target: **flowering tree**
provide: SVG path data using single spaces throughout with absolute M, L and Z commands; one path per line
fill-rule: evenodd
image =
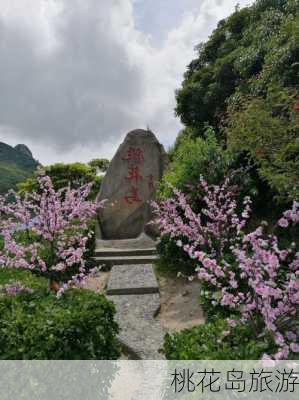
M 174 196 L 159 203 L 153 203 L 154 211 L 156 215 L 155 222 L 160 227 L 162 235 L 169 234 L 179 247 L 183 248 L 191 258 L 198 261 L 197 274 L 200 280 L 206 283 L 211 292 L 211 301 L 213 305 L 220 305 L 229 309 L 243 322 L 250 321 L 255 327 L 258 334 L 270 333 L 278 348 L 275 358 L 280 359 L 287 358 L 290 351 L 299 352 L 298 340 L 299 336 L 298 328 L 299 282 L 298 278 L 299 270 L 299 253 L 295 251 L 295 243 L 285 249 L 280 249 L 277 236 L 265 233 L 265 222 L 253 232 L 246 234 L 244 232 L 251 210 L 249 197 L 245 198 L 239 213 L 236 198 L 236 188 L 232 186 L 230 177 L 220 186 L 209 186 L 202 177 L 199 185 L 204 194 L 203 199 L 205 205 L 199 213 L 195 213 L 191 208 L 184 193 L 173 188 Z M 289 225 L 297 223 L 299 219 L 299 202 L 294 202 L 293 208 L 285 212 L 283 217 L 277 222 L 281 228 L 285 228 Z M 235 325 L 235 320 L 228 320 L 231 325 Z
M 92 185 L 87 185 L 75 190 L 67 188 L 55 192 L 50 178 L 41 174 L 38 178 L 39 192 L 20 196 L 12 191 L 8 195 L 0 197 L 0 237 L 4 243 L 0 247 L 0 265 L 10 268 L 23 268 L 40 272 L 52 280 L 59 280 L 67 270 L 77 271 L 69 282 L 61 288 L 60 292 L 70 284 L 80 284 L 86 276 L 86 269 L 84 257 L 88 240 L 91 235 L 87 224 L 103 204 L 87 200 Z

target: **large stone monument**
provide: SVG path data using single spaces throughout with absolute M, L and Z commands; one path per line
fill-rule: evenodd
M 154 134 L 150 131 L 138 129 L 128 133 L 124 141 L 120 146 L 110 164 L 102 183 L 98 199 L 106 201 L 104 208 L 99 211 L 99 235 L 101 239 L 127 239 L 136 238 L 144 232 L 150 235 L 154 232 L 148 223 L 152 216 L 149 201 L 153 199 L 155 194 L 156 183 L 161 179 L 163 171 L 167 164 L 167 156 L 162 145 L 158 141 Z

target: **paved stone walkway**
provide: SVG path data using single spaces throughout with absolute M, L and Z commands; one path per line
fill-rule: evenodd
M 112 268 L 110 276 L 107 287 L 107 295 L 135 295 L 142 294 L 140 295 L 158 293 L 159 290 L 156 278 L 151 264 L 136 264 L 132 265 L 117 265 Z
M 160 298 L 158 284 L 154 272 L 153 266 L 150 262 L 142 263 L 138 261 L 140 258 L 140 251 L 147 250 L 153 251 L 153 242 L 143 238 L 143 244 L 148 244 L 141 249 L 140 242 L 136 245 L 129 248 L 128 245 L 133 244 L 132 241 L 127 242 L 127 248 L 124 241 L 116 241 L 121 243 L 107 243 L 96 250 L 97 259 L 103 259 L 98 256 L 101 252 L 105 252 L 105 257 L 109 256 L 109 249 L 114 254 L 119 250 L 121 253 L 122 262 L 113 264 L 107 286 L 107 292 L 108 298 L 114 302 L 117 311 L 116 318 L 121 330 L 119 337 L 120 341 L 130 357 L 134 359 L 155 360 L 165 358 L 158 351 L 162 346 L 165 333 L 160 323 L 155 318 L 160 308 Z M 118 248 L 112 245 L 119 244 Z M 135 256 L 135 264 L 133 260 Z
M 158 351 L 161 347 L 163 343 L 164 332 L 159 322 L 154 317 L 160 307 L 160 303 L 159 294 L 144 294 L 142 295 L 128 295 L 108 296 L 108 298 L 114 302 L 117 312 L 116 319 L 119 324 L 121 331 L 119 339 L 124 348 L 132 359 L 155 360 L 164 358 Z

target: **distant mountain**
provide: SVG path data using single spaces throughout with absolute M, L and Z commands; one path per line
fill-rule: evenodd
M 21 182 L 30 176 L 36 169 L 39 164 L 33 157 L 31 152 L 28 147 L 23 144 L 18 144 L 17 146 L 13 147 L 0 141 L 0 194 L 4 194 L 11 189 L 16 189 L 17 183 Z

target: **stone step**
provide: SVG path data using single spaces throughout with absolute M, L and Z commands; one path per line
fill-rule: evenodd
M 119 339 L 123 346 L 130 354 L 134 359 L 153 360 L 164 359 L 163 355 L 158 352 L 162 345 L 165 332 L 159 322 L 153 317 L 158 313 L 160 306 L 160 299 L 159 294 L 145 294 L 139 295 L 107 296 L 114 303 L 116 307 L 116 319 L 121 329 Z
M 117 265 L 113 266 L 110 275 L 107 287 L 107 295 L 134 295 L 145 294 L 158 293 L 159 291 L 158 284 L 154 272 L 152 265 L 148 264 L 136 264 L 132 265 Z
M 98 266 L 103 265 L 110 267 L 114 265 L 122 265 L 127 264 L 125 265 L 140 264 L 151 264 L 158 259 L 157 255 L 146 255 L 142 256 L 121 256 L 93 257 L 93 259 L 96 263 Z
M 154 255 L 157 253 L 156 248 L 152 247 L 154 248 L 129 248 L 125 249 L 115 248 L 97 248 L 95 251 L 95 256 L 98 257 L 114 257 L 137 256 L 141 256 Z

